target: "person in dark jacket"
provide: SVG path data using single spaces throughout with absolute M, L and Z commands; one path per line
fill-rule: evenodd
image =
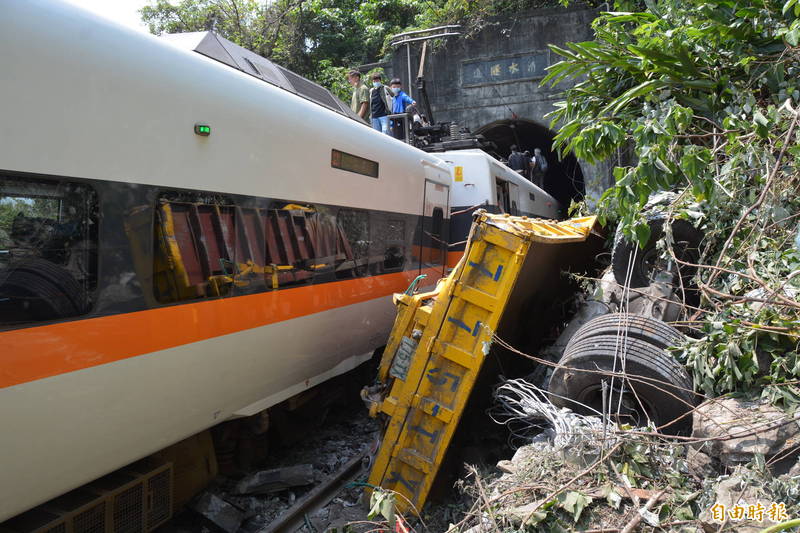
M 532 166 L 531 161 L 533 160 L 531 152 L 528 150 L 524 150 L 523 154 L 525 158 L 528 163 L 528 167 L 523 172 L 524 177 L 530 181 L 532 181 Z
M 529 167 L 529 160 L 525 158 L 524 154 L 518 151 L 518 147 L 515 145 L 511 145 L 511 153 L 508 159 L 508 165 L 511 169 L 516 171 L 523 175 Z
M 549 168 L 548 163 L 540 148 L 535 148 L 533 157 L 530 164 L 531 168 L 531 181 L 536 185 L 543 188 L 545 176 Z
M 392 96 L 389 90 L 382 82 L 382 77 L 379 73 L 372 76 L 372 83 L 373 87 L 370 90 L 370 101 L 371 121 L 373 129 L 389 135 L 389 121 L 388 116 L 392 109 Z

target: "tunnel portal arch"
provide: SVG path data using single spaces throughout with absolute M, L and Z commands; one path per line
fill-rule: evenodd
M 497 120 L 489 123 L 477 129 L 474 133 L 483 135 L 486 140 L 494 142 L 497 147 L 496 154 L 507 159 L 510 153 L 512 145 L 517 145 L 522 152 L 529 150 L 532 154 L 535 148 L 540 148 L 548 163 L 549 168 L 544 178 L 544 189 L 559 201 L 565 214 L 572 200 L 578 201 L 584 198 L 585 194 L 584 176 L 577 158 L 571 153 L 560 158 L 552 149 L 552 145 L 555 135 L 554 131 L 532 120 L 516 118 Z

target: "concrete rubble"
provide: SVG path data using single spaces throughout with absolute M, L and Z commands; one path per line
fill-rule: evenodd
M 723 466 L 730 467 L 750 462 L 757 453 L 770 459 L 783 450 L 790 450 L 793 445 L 800 444 L 800 426 L 797 421 L 800 413 L 793 419 L 783 411 L 763 400 L 757 401 L 749 401 L 737 398 L 714 398 L 703 403 L 696 409 L 693 420 L 693 437 L 699 439 L 711 439 L 698 445 L 698 450 L 710 457 L 720 461 Z

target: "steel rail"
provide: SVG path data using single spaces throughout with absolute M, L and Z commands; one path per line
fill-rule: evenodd
M 340 469 L 324 480 L 301 498 L 294 504 L 258 533 L 285 533 L 294 532 L 304 524 L 306 516 L 322 508 L 333 500 L 337 494 L 341 491 L 345 484 L 351 480 L 361 471 L 363 459 L 369 454 L 369 448 L 350 460 Z

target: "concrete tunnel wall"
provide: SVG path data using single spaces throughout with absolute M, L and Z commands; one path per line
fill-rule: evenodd
M 511 144 L 518 144 L 523 150 L 541 147 L 551 167 L 544 184 L 562 201 L 580 190 L 584 184 L 589 205 L 593 206 L 601 194 L 613 183 L 611 175 L 612 161 L 593 165 L 569 155 L 561 162 L 551 149 L 553 131 L 549 128 L 550 119 L 544 117 L 554 109 L 568 83 L 562 83 L 558 87 L 540 86 L 546 67 L 558 61 L 559 57 L 548 49 L 549 44 L 563 46 L 570 41 L 592 40 L 593 34 L 590 25 L 598 12 L 595 8 L 573 7 L 540 9 L 492 19 L 472 37 L 450 37 L 444 45 L 428 51 L 424 72 L 434 117 L 437 122 L 456 122 L 495 141 L 500 155 L 507 156 Z M 411 77 L 409 81 L 407 47 L 402 46 L 395 50 L 386 71 L 400 78 L 416 100 L 415 82 L 418 70 L 421 43 L 413 43 L 411 47 Z M 516 135 L 510 133 L 513 124 Z

